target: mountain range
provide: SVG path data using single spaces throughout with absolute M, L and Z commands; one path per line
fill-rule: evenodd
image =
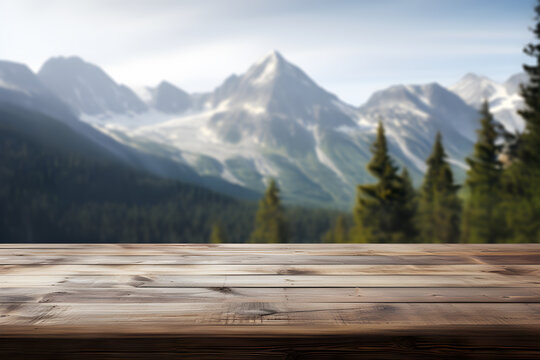
M 370 148 L 378 121 L 382 121 L 386 128 L 390 152 L 399 165 L 406 166 L 418 185 L 421 180 L 436 132 L 440 130 L 448 154 L 458 179 L 463 180 L 466 168 L 464 160 L 472 150 L 478 125 L 478 109 L 483 99 L 487 99 L 496 118 L 510 131 L 523 131 L 523 122 L 515 112 L 522 104 L 518 86 L 527 80 L 525 74 L 516 74 L 502 84 L 474 74 L 468 74 L 455 84 L 447 88 L 435 83 L 419 85 L 397 85 L 376 92 L 361 106 L 351 106 L 321 87 L 300 68 L 286 60 L 279 52 L 273 51 L 255 63 L 243 74 L 230 76 L 211 93 L 191 94 L 166 81 L 153 88 L 146 88 L 144 97 L 116 82 L 100 68 L 77 57 L 57 57 L 49 59 L 35 75 L 26 65 L 0 61 L 0 103 L 13 103 L 37 110 L 59 119 L 132 165 L 163 176 L 199 184 L 227 194 L 249 196 L 262 192 L 269 177 L 277 178 L 286 202 L 347 208 L 353 204 L 356 184 L 372 181 L 364 167 L 371 157 Z

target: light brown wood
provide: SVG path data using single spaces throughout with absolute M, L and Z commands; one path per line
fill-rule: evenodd
M 97 254 L 122 255 L 136 254 L 138 255 L 189 254 L 209 256 L 214 252 L 222 255 L 237 254 L 269 254 L 280 255 L 284 254 L 313 255 L 393 255 L 419 255 L 426 254 L 449 255 L 464 254 L 468 255 L 499 254 L 529 255 L 540 253 L 540 248 L 539 244 L 448 244 L 258 244 L 254 245 L 238 244 L 88 244 L 0 244 L 0 249 L 5 254 L 12 254 L 27 255 L 27 249 L 38 255 L 44 252 L 50 252 L 54 255 L 75 254 L 79 253 L 85 255 Z
M 222 287 L 198 288 L 194 287 L 186 288 L 137 288 L 119 289 L 105 288 L 63 287 L 60 292 L 49 288 L 34 288 L 30 295 L 27 288 L 3 288 L 0 294 L 0 303 L 6 304 L 17 303 L 86 303 L 111 304 L 118 303 L 167 303 L 228 302 L 284 302 L 307 303 L 315 302 L 346 303 L 470 303 L 474 302 L 481 303 L 536 303 L 540 302 L 540 289 L 532 287 L 510 288 L 497 287 L 471 288 L 452 288 L 430 287 L 416 288 L 402 287 L 380 288 L 333 288 L 329 291 L 321 291 L 321 288 L 226 288 Z
M 337 287 L 394 287 L 398 286 L 413 287 L 524 287 L 536 286 L 539 277 L 533 276 L 515 276 L 509 277 L 497 274 L 471 276 L 461 275 L 351 275 L 234 275 L 227 276 L 217 275 L 155 275 L 151 276 L 139 275 L 132 276 L 118 275 L 63 275 L 16 275 L 0 276 L 0 288 L 23 286 L 31 288 L 48 287 L 64 287 L 127 288 L 140 287 L 161 289 L 166 288 L 209 287 L 265 287 L 269 288 L 282 287 L 318 287 L 324 289 L 329 289 Z
M 530 359 L 540 355 L 540 350 L 519 344 L 523 336 L 540 335 L 540 245 L 443 245 L 421 244 L 417 245 L 293 244 L 245 245 L 166 244 L 156 245 L 110 244 L 0 244 L 0 356 L 3 339 L 19 339 L 14 343 L 29 344 L 37 338 L 92 338 L 113 337 L 147 339 L 154 337 L 197 338 L 196 343 L 201 345 L 206 337 L 239 338 L 237 346 L 251 338 L 282 337 L 298 348 L 302 337 L 325 336 L 327 344 L 335 349 L 333 335 L 348 339 L 342 354 L 356 351 L 353 342 L 392 340 L 407 336 L 434 344 L 435 333 L 446 347 L 476 344 L 477 349 L 495 349 L 500 344 L 500 355 L 521 349 Z M 223 341 L 220 349 L 228 349 L 232 342 Z M 68 350 L 82 358 L 75 347 Z M 178 347 L 172 342 L 162 346 Z M 502 334 L 510 334 L 506 343 Z M 490 356 L 498 352 L 488 350 Z
M 377 328 L 394 329 L 409 326 L 428 327 L 474 325 L 515 325 L 532 326 L 540 322 L 540 304 L 443 304 L 425 303 L 421 304 L 399 303 L 388 304 L 368 303 L 315 303 L 231 302 L 233 303 L 117 304 L 89 304 L 85 306 L 75 303 L 6 305 L 1 308 L 5 315 L 0 320 L 0 325 L 11 332 L 9 323 L 27 323 L 28 331 L 42 328 L 44 333 L 60 326 L 72 335 L 89 332 L 116 335 L 118 327 L 127 329 L 131 323 L 133 329 L 127 330 L 129 334 L 146 334 L 149 327 L 154 333 L 168 334 L 173 330 L 175 334 L 202 334 L 206 331 L 201 325 L 211 326 L 212 332 L 227 331 L 222 328 L 217 330 L 216 326 L 254 325 L 257 329 L 244 329 L 245 333 L 253 332 L 269 334 L 276 334 L 274 326 L 280 326 L 279 333 L 286 334 L 301 331 L 311 335 L 325 333 L 325 326 L 337 332 L 342 325 L 344 331 L 356 331 L 367 326 Z
M 153 265 L 61 265 L 56 264 L 50 265 L 24 264 L 20 265 L 0 265 L 0 275 L 30 275 L 34 276 L 47 275 L 104 275 L 108 274 L 121 275 L 142 275 L 146 276 L 161 275 L 463 275 L 472 276 L 492 274 L 531 276 L 540 276 L 540 265 L 485 265 L 481 264 L 469 265 L 344 265 L 244 265 L 233 264 L 227 265 L 216 264 L 210 265 L 191 264 Z
M 263 253 L 258 255 L 214 255 L 210 256 L 200 255 L 172 255 L 164 249 L 163 254 L 147 255 L 63 255 L 30 255 L 31 253 L 0 256 L 0 265 L 32 264 L 37 265 L 54 265 L 58 264 L 71 265 L 131 265 L 135 264 L 150 265 L 231 265 L 239 264 L 252 265 L 340 265 L 344 264 L 357 265 L 449 265 L 470 264 L 515 265 L 538 265 L 540 261 L 540 254 L 520 254 L 460 255 L 360 255 L 288 255 L 267 254 Z

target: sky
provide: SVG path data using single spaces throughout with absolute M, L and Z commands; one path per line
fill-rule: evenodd
M 253 63 L 273 50 L 278 50 L 286 59 L 300 67 L 318 84 L 353 105 L 360 105 L 375 91 L 397 83 L 414 84 L 433 82 L 450 85 L 470 71 L 501 82 L 518 71 L 528 59 L 522 52 L 524 45 L 533 39 L 529 29 L 534 23 L 533 8 L 536 0 L 209 0 L 0 0 L 0 59 L 26 63 L 36 72 L 49 57 L 76 55 L 103 68 L 114 80 L 132 87 L 155 86 L 162 80 L 167 80 L 189 92 L 210 92 L 232 73 L 241 74 Z

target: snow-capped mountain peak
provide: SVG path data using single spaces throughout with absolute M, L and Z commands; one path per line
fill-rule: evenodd
M 281 72 L 286 71 L 289 65 L 280 53 L 274 50 L 258 61 L 248 70 L 245 76 L 253 85 L 258 86 L 256 85 L 262 86 L 273 81 Z
M 334 95 L 329 93 L 321 88 L 298 67 L 289 62 L 277 51 L 273 51 L 253 64 L 245 73 L 238 77 L 230 77 L 219 89 L 219 101 L 214 100 L 214 105 L 226 101 L 228 106 L 237 107 L 249 103 L 251 108 L 262 108 L 270 112 L 287 112 L 294 111 L 297 116 L 302 116 L 305 109 L 316 103 L 326 102 L 336 99 Z
M 208 129 L 216 133 L 217 137 L 229 141 L 240 141 L 240 139 L 250 139 L 260 144 L 275 145 L 291 135 L 284 133 L 283 128 L 289 128 L 294 134 L 303 134 L 305 144 L 313 142 L 313 137 L 307 127 L 312 126 L 328 127 L 355 126 L 355 118 L 350 115 L 357 110 L 342 103 L 332 94 L 321 88 L 298 67 L 289 62 L 276 50 L 254 63 L 243 75 L 230 77 L 214 93 L 214 110 L 218 112 L 213 114 L 208 124 Z
M 524 126 L 522 118 L 517 114 L 517 110 L 521 107 L 523 102 L 519 94 L 519 85 L 527 81 L 527 75 L 523 73 L 512 75 L 505 83 L 499 83 L 486 77 L 473 74 L 467 74 L 455 84 L 448 88 L 454 92 L 462 98 L 466 103 L 475 108 L 479 109 L 483 101 L 487 100 L 490 106 L 490 110 L 498 121 L 502 123 L 508 131 L 522 131 Z
M 374 110 L 380 111 L 383 110 L 392 112 L 397 115 L 401 112 L 413 111 L 420 116 L 436 111 L 440 113 L 453 113 L 458 109 L 462 108 L 467 105 L 456 95 L 437 83 L 430 83 L 419 85 L 395 85 L 383 90 L 378 91 L 373 94 L 364 105 L 359 108 L 364 112 Z
M 386 128 L 393 152 L 402 154 L 401 160 L 411 169 L 421 171 L 425 170 L 425 160 L 431 151 L 431 147 L 437 131 L 442 133 L 450 157 L 454 159 L 463 159 L 468 153 L 475 138 L 476 121 L 477 113 L 455 94 L 437 83 L 431 83 L 420 85 L 396 85 L 377 92 L 359 109 L 364 123 L 376 124 L 381 119 Z
M 505 95 L 506 90 L 502 85 L 484 76 L 477 75 L 472 73 L 468 73 L 455 84 L 450 87 L 450 89 L 461 96 L 462 98 L 467 99 L 468 103 L 478 108 L 484 100 L 487 100 L 493 97 Z
M 278 51 L 274 50 L 252 65 L 244 75 L 244 81 L 256 86 L 262 87 L 264 86 L 273 84 L 283 78 L 291 78 L 299 80 L 299 82 L 305 86 L 317 86 L 301 69 L 288 61 L 278 52 Z

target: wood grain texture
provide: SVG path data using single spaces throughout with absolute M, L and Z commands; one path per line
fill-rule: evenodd
M 354 244 L 267 244 L 261 245 L 155 244 L 0 244 L 0 358 L 108 359 L 191 358 L 355 359 L 362 357 L 379 359 L 412 358 L 540 358 L 540 244 L 463 245 L 457 244 L 358 245 Z

